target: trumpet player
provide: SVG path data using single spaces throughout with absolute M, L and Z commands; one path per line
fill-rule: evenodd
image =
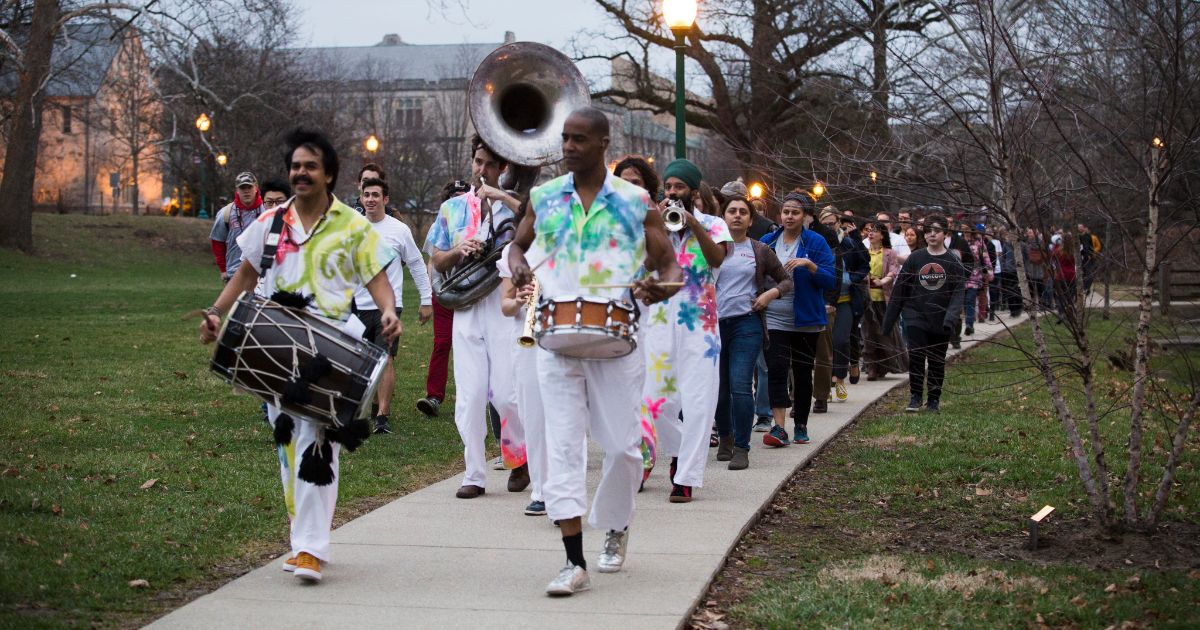
M 685 285 L 675 297 L 649 308 L 642 321 L 642 342 L 647 368 L 642 394 L 641 421 L 643 436 L 643 483 L 649 475 L 660 453 L 671 458 L 670 477 L 672 484 L 669 500 L 674 503 L 691 502 L 693 489 L 702 486 L 710 434 L 719 392 L 719 360 L 721 348 L 716 295 L 717 274 L 732 238 L 723 219 L 694 211 L 701 180 L 700 170 L 687 159 L 676 159 L 664 171 L 664 185 L 668 196 L 663 207 L 674 255 L 684 273 Z
M 518 409 L 512 361 L 513 322 L 501 312 L 499 286 L 481 300 L 455 312 L 452 341 L 456 390 L 455 422 L 464 446 L 465 473 L 456 497 L 464 499 L 478 498 L 486 492 L 486 463 L 485 442 L 487 431 L 486 406 L 490 401 L 500 415 L 501 430 L 499 438 L 503 463 L 511 472 L 507 483 L 509 492 L 522 492 L 530 483 L 523 430 Z M 491 238 L 506 219 L 513 219 L 517 200 L 487 183 L 495 184 L 509 164 L 477 136 L 472 140 L 472 190 L 444 202 L 427 236 L 425 247 L 435 271 L 444 275 L 473 257 L 484 254 L 485 240 Z
M 661 217 L 646 192 L 606 171 L 604 154 L 609 144 L 609 122 L 602 112 L 590 106 L 575 110 L 565 121 L 562 134 L 563 163 L 570 172 L 532 190 L 530 209 L 523 217 L 508 256 L 514 285 L 525 286 L 533 277 L 525 255 L 527 248 L 533 260 L 552 262 L 539 268 L 539 282 L 546 300 L 573 300 L 580 296 L 614 300 L 625 300 L 629 290 L 609 286 L 588 289 L 588 285 L 635 277 L 642 265 L 660 275 L 633 283 L 633 296 L 649 305 L 674 295 L 681 274 L 666 237 Z M 640 470 L 638 399 L 644 372 L 642 353 L 635 351 L 617 359 L 582 360 L 538 349 L 537 362 L 546 426 L 548 461 L 544 491 L 549 517 L 558 521 L 568 562 L 546 588 L 550 596 L 568 596 L 592 586 L 583 554 L 582 518 L 587 506 L 585 443 L 588 430 L 605 451 L 603 471 L 591 508 L 589 524 L 607 533 L 596 567 L 600 572 L 619 572 L 625 559 Z

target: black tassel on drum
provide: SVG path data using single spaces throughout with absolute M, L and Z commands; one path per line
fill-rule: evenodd
M 314 300 L 314 296 L 306 296 L 297 292 L 277 291 L 268 299 L 285 307 L 303 310 L 307 308 Z
M 333 446 L 329 441 L 318 439 L 311 444 L 302 454 L 297 474 L 300 479 L 318 486 L 325 486 L 331 484 L 335 478 L 332 464 L 333 458 Z
M 277 444 L 281 446 L 285 446 L 291 443 L 294 429 L 294 421 L 290 415 L 281 413 L 276 418 L 273 430 L 274 439 Z
M 311 358 L 300 370 L 299 377 L 294 377 L 285 383 L 282 394 L 284 399 L 299 405 L 305 405 L 311 403 L 311 394 L 309 386 L 325 376 L 332 370 L 332 365 L 325 356 L 318 355 Z
M 327 429 L 326 434 L 329 440 L 337 442 L 349 451 L 353 452 L 367 440 L 371 434 L 371 427 L 368 421 L 361 419 L 357 419 L 352 421 L 347 425 L 337 429 Z

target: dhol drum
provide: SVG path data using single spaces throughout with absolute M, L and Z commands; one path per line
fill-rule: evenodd
M 387 364 L 385 350 L 367 341 L 348 335 L 329 322 L 305 311 L 286 307 L 258 295 L 242 293 L 222 329 L 210 368 L 227 381 L 277 407 L 287 414 L 341 427 L 366 414 L 370 409 L 376 387 Z
M 625 356 L 637 349 L 636 337 L 639 313 L 635 306 L 624 302 L 597 298 L 579 297 L 572 300 L 543 300 L 539 306 L 534 335 L 540 347 L 564 356 L 582 359 L 613 359 Z

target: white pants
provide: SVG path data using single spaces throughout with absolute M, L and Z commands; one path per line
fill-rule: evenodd
M 291 444 L 278 447 L 285 501 L 291 521 L 290 536 L 292 555 L 307 552 L 323 562 L 329 562 L 330 531 L 338 495 L 340 444 L 332 443 L 334 481 L 330 485 L 318 486 L 300 479 L 297 475 L 304 452 L 315 440 L 322 425 L 293 416 L 294 425 Z M 273 428 L 281 410 L 268 403 L 268 417 Z
M 712 425 L 714 420 L 719 386 L 719 359 L 721 343 L 718 331 L 705 331 L 699 322 L 692 331 L 677 322 L 674 304 L 666 303 L 651 306 L 648 324 L 642 328 L 641 336 L 647 369 L 640 408 L 640 420 L 643 436 L 642 450 L 645 468 L 653 467 L 657 456 L 680 458 L 672 483 L 694 487 L 702 487 Z M 683 419 L 678 418 L 682 409 Z
M 588 430 L 605 451 L 601 479 L 596 490 L 588 522 L 592 527 L 605 530 L 626 528 L 632 520 L 636 495 L 641 479 L 640 432 L 637 413 L 639 392 L 644 374 L 642 355 L 636 351 L 620 359 L 588 361 L 564 357 L 539 349 L 537 355 L 538 375 L 541 382 L 548 454 L 547 477 L 543 487 L 549 518 L 556 520 L 565 520 L 583 516 L 587 508 L 586 442 Z
M 518 411 L 514 367 L 515 341 L 520 331 L 514 319 L 503 315 L 500 309 L 501 291 L 495 290 L 485 298 L 467 309 L 455 311 L 453 326 L 454 377 L 456 390 L 455 421 L 464 446 L 465 472 L 462 484 L 486 487 L 486 461 L 485 444 L 488 423 L 486 404 L 490 401 L 501 417 L 501 451 L 506 468 L 516 468 L 526 463 L 525 437 Z
M 531 501 L 545 501 L 543 486 L 548 474 L 548 467 L 545 418 L 537 370 L 537 348 L 521 348 L 514 343 L 515 369 L 517 375 L 516 386 L 520 419 L 525 435 L 526 450 L 531 486 Z

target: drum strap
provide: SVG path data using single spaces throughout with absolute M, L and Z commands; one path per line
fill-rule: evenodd
M 272 267 L 281 236 L 284 225 L 284 216 L 288 208 L 284 207 L 276 211 L 269 231 L 267 237 L 260 262 L 260 276 L 265 274 Z

